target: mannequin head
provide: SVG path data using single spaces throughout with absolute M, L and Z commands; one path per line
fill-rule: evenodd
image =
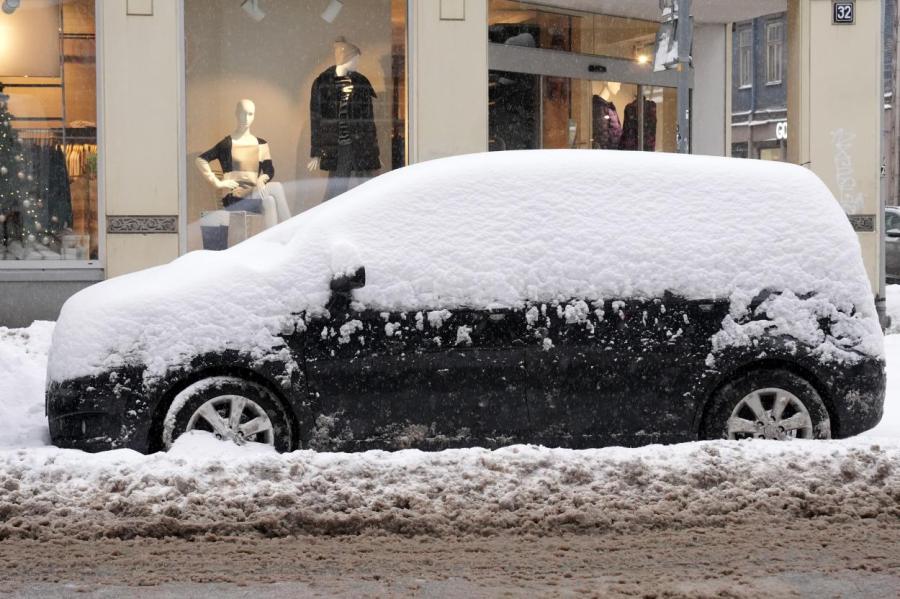
M 346 41 L 344 37 L 338 37 L 334 44 L 334 51 L 335 65 L 341 66 L 345 66 L 347 71 L 355 71 L 361 52 L 357 46 Z
M 237 122 L 237 126 L 239 130 L 245 130 L 249 129 L 255 118 L 255 106 L 254 102 L 248 99 L 243 99 L 238 102 L 235 110 L 235 114 Z

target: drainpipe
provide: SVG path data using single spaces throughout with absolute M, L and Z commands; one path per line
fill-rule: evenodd
M 758 19 L 753 19 L 750 26 L 751 32 L 751 86 L 750 93 L 751 97 L 750 104 L 750 109 L 748 119 L 748 158 L 758 158 L 754 154 L 754 125 L 752 124 L 755 119 L 755 113 L 757 106 L 758 73 L 757 66 L 757 57 L 756 53 L 757 47 L 757 27 Z
M 690 153 L 691 111 L 690 99 L 691 61 L 691 51 L 693 39 L 692 0 L 678 0 L 677 40 L 678 44 L 678 120 L 676 140 L 679 153 Z

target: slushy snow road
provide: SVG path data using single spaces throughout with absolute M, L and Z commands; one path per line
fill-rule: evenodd
M 273 596 L 284 593 L 473 596 L 510 592 L 618 595 L 668 593 L 674 596 L 760 595 L 891 596 L 900 583 L 900 335 L 887 336 L 888 396 L 884 420 L 876 429 L 854 439 L 828 442 L 702 442 L 632 449 L 614 448 L 578 451 L 519 446 L 493 451 L 472 449 L 427 453 L 416 451 L 335 454 L 300 451 L 281 456 L 260 445 L 246 451 L 199 433 L 181 438 L 170 453 L 145 456 L 124 449 L 95 455 L 49 447 L 43 408 L 44 370 L 52 323 L 36 323 L 27 329 L 0 331 L 0 579 L 10 582 L 5 591 L 24 596 L 64 596 L 75 590 L 104 595 L 101 587 L 113 585 L 112 595 L 167 596 L 172 593 Z M 134 584 L 163 585 L 138 593 Z

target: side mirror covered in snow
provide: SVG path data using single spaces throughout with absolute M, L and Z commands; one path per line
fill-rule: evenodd
M 345 274 L 333 278 L 330 285 L 331 291 L 337 294 L 349 294 L 352 290 L 364 287 L 366 283 L 366 275 L 364 267 L 359 267 L 354 273 L 349 275 Z

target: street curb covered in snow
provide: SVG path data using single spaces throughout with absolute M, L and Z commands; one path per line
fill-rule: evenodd
M 412 450 L 393 453 L 334 454 L 300 451 L 278 457 L 262 447 L 248 456 L 210 438 L 195 435 L 166 454 L 143 456 L 125 449 L 87 458 L 82 452 L 46 449 L 0 451 L 0 538 L 74 538 L 191 537 L 215 535 L 283 536 L 306 533 L 353 534 L 368 532 L 441 535 L 491 534 L 507 531 L 539 534 L 553 532 L 630 532 L 660 527 L 726 526 L 761 513 L 773 518 L 820 518 L 831 522 L 870 517 L 895 523 L 900 517 L 900 442 L 857 440 L 834 442 L 716 442 L 631 449 L 614 448 L 580 451 L 519 446 L 493 451 L 473 449 L 425 453 Z

